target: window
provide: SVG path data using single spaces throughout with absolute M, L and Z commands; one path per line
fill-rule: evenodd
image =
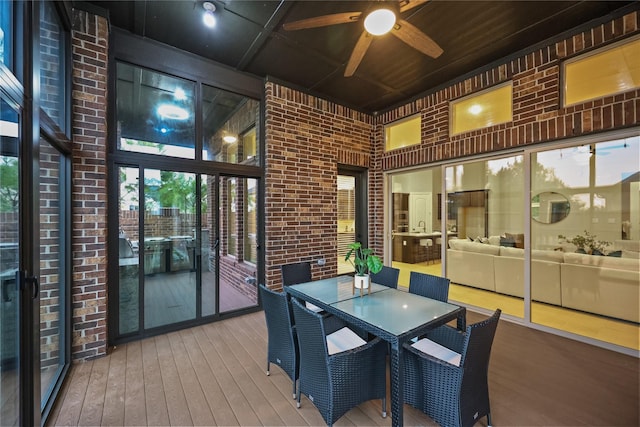
M 565 106 L 571 105 L 640 87 L 640 37 L 635 37 L 629 40 L 603 48 L 567 61 L 563 63 L 564 81 L 564 94 L 563 98 Z
M 195 84 L 190 81 L 119 62 L 117 66 L 117 91 L 118 95 L 117 114 L 119 137 L 117 143 L 120 150 L 163 155 L 182 158 L 195 158 L 195 111 L 194 100 Z
M 231 92 L 226 91 L 207 85 L 203 85 L 203 159 L 235 164 L 239 163 L 254 165 L 258 165 L 258 138 L 257 125 L 259 121 L 259 102 Z
M 421 119 L 420 115 L 416 115 L 385 126 L 385 147 L 386 151 L 397 149 L 413 145 L 418 145 L 421 141 Z
M 498 124 L 508 122 L 512 120 L 512 83 L 510 82 L 474 94 L 451 102 L 450 105 L 450 134 L 454 135 L 473 130 L 485 128 Z

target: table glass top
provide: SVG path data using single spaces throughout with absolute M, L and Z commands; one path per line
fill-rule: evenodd
M 345 300 L 332 304 L 333 307 L 397 336 L 410 331 L 440 317 L 451 313 L 459 308 L 458 306 L 412 294 L 403 291 L 387 288 L 387 290 L 356 298 Z
M 354 298 L 360 298 L 360 290 L 355 288 L 355 294 L 352 290 L 353 276 L 344 275 L 295 285 L 290 285 L 289 287 L 311 298 L 326 304 L 332 304 L 341 301 Z M 390 289 L 387 286 L 371 283 L 371 294 Z M 363 290 L 363 297 L 367 294 L 367 290 Z

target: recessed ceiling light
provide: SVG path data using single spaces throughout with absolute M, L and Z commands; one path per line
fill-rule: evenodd
M 216 19 L 213 12 L 217 9 L 216 8 L 214 4 L 210 2 L 207 1 L 203 3 L 203 7 L 205 11 L 203 15 L 203 21 L 206 26 L 210 28 L 211 28 L 215 27 L 216 23 Z
M 173 104 L 161 104 L 157 109 L 157 113 L 162 117 L 166 119 L 179 120 L 186 120 L 189 116 L 189 112 L 185 109 L 181 107 L 177 106 Z

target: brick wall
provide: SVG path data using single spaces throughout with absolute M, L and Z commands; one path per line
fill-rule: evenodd
M 271 82 L 266 83 L 266 115 L 265 119 L 266 151 L 266 198 L 265 202 L 266 222 L 265 250 L 266 258 L 266 284 L 277 289 L 281 286 L 280 265 L 300 261 L 312 261 L 314 279 L 335 275 L 337 268 L 336 250 L 337 214 L 337 166 L 341 164 L 370 167 L 370 153 L 373 136 L 372 117 L 329 102 Z M 327 261 L 325 266 L 320 267 L 313 261 L 324 257 Z
M 640 27 L 640 16 L 636 11 L 623 17 L 596 27 L 503 64 L 378 116 L 376 137 L 377 145 L 382 146 L 383 140 L 382 125 L 419 112 L 422 118 L 422 141 L 420 145 L 382 153 L 381 169 L 385 171 L 401 167 L 416 165 L 556 140 L 637 125 L 640 120 L 640 89 L 568 107 L 562 107 L 560 94 L 561 86 L 560 73 L 561 61 L 638 32 Z M 450 101 L 510 80 L 513 82 L 513 121 L 480 130 L 476 130 L 449 137 L 449 119 L 448 110 Z
M 60 190 L 59 179 L 60 155 L 50 144 L 40 143 L 40 186 L 39 190 L 40 202 L 40 272 L 39 276 L 40 292 L 40 354 L 41 366 L 57 366 L 60 347 L 60 267 L 60 237 Z
M 326 267 L 314 267 L 314 279 L 333 274 L 336 268 L 335 241 L 336 203 L 335 180 L 338 163 L 369 167 L 369 246 L 379 254 L 383 254 L 383 172 L 441 161 L 638 125 L 640 121 L 640 90 L 634 90 L 618 95 L 569 107 L 562 107 L 560 96 L 560 66 L 562 60 L 624 37 L 640 32 L 639 13 L 633 12 L 625 16 L 505 63 L 375 117 L 357 113 L 346 108 L 273 83 L 266 83 L 267 198 L 266 205 L 266 282 L 273 287 L 280 287 L 279 265 L 286 262 L 313 260 L 321 256 L 327 259 Z M 456 99 L 509 80 L 513 81 L 513 122 L 449 137 L 449 102 Z M 421 144 L 384 153 L 384 124 L 418 113 L 422 116 Z
M 106 19 L 74 9 L 72 36 L 73 69 L 72 80 L 72 117 L 73 129 L 72 136 L 73 148 L 72 221 L 73 225 L 72 244 L 73 270 L 72 300 L 73 320 L 72 352 L 74 359 L 84 359 L 106 354 L 107 346 L 107 195 L 106 132 L 108 28 Z

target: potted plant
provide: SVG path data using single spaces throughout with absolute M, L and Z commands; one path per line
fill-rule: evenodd
M 368 248 L 363 248 L 361 242 L 354 242 L 349 245 L 349 250 L 345 257 L 345 261 L 349 261 L 355 269 L 354 282 L 354 287 L 360 289 L 367 289 L 369 286 L 369 273 L 377 273 L 382 270 L 383 264 L 380 258 L 372 253 L 374 251 Z
M 581 253 L 596 255 L 603 255 L 606 247 L 610 244 L 610 242 L 598 240 L 596 240 L 596 236 L 592 234 L 585 230 L 583 235 L 577 235 L 572 238 L 568 238 L 563 235 L 558 235 L 558 238 L 566 242 L 571 243 L 577 247 L 576 252 Z

